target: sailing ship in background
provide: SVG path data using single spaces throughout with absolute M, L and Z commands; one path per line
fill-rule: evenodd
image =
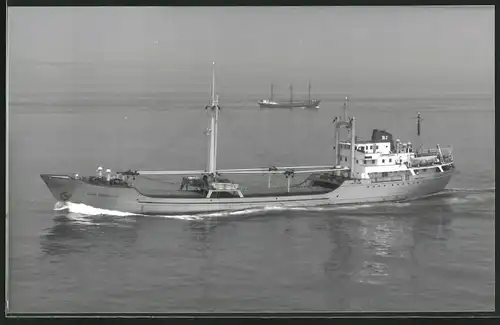
M 281 102 L 274 100 L 274 86 L 275 85 L 271 84 L 271 92 L 270 99 L 265 99 L 258 102 L 260 108 L 294 108 L 294 107 L 306 109 L 311 109 L 311 108 L 315 109 L 319 108 L 319 103 L 320 105 L 321 100 L 311 98 L 311 84 L 309 81 L 309 91 L 308 100 L 304 100 L 294 101 L 293 98 L 293 85 L 290 85 L 290 100 L 285 102 L 286 101 Z

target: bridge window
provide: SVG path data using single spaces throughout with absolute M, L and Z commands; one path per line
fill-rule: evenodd
M 389 159 L 389 163 L 393 162 L 392 161 L 392 159 Z
M 382 159 L 382 163 L 385 163 L 385 159 Z

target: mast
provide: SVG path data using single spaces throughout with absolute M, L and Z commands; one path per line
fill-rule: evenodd
M 293 86 L 294 85 L 290 84 L 290 103 L 292 107 L 293 101 Z
M 209 155 L 208 168 L 208 172 L 215 175 L 216 171 L 217 146 L 218 121 L 218 117 L 220 108 L 218 105 L 218 99 L 215 94 L 215 62 L 213 62 L 212 80 L 211 93 L 211 102 L 210 106 L 211 112 L 211 125 Z
M 274 86 L 275 85 L 271 84 L 270 99 L 270 101 L 273 101 L 274 99 Z
M 354 179 L 355 177 L 355 164 L 354 166 L 355 156 L 355 117 L 353 116 L 351 120 L 351 126 L 350 124 L 351 132 L 351 175 L 351 179 Z
M 210 145 L 211 141 L 211 131 L 210 124 L 211 124 L 209 121 L 209 126 L 207 127 L 205 131 L 205 135 L 207 136 L 207 159 L 205 168 L 205 172 L 209 172 L 210 166 L 211 149 Z M 208 104 L 207 107 L 209 106 Z
M 417 112 L 417 134 L 418 138 L 419 152 L 421 152 L 422 147 L 422 143 L 420 135 L 421 133 L 421 123 L 422 119 L 420 113 L 421 112 Z
M 339 117 L 335 117 L 334 121 L 333 119 L 334 129 L 334 166 L 337 166 L 339 163 L 339 128 L 336 122 L 338 118 Z
M 214 172 L 217 172 L 217 167 L 216 169 L 217 164 L 218 136 L 218 124 L 220 109 L 218 102 L 219 104 L 219 95 L 215 95 L 215 108 L 216 106 L 215 113 L 215 122 L 214 149 Z
M 335 153 L 334 158 L 335 162 L 335 166 L 341 162 L 340 151 L 340 127 L 345 127 L 349 133 L 350 131 L 351 133 L 352 124 L 352 120 L 350 121 L 347 120 L 347 107 L 348 99 L 349 98 L 345 97 L 344 108 L 344 116 L 335 117 L 333 121 L 334 125 L 335 125 L 334 134 L 334 143 Z M 355 142 L 355 137 L 354 140 Z
M 417 114 L 417 135 L 420 136 L 420 128 L 421 116 L 419 111 Z

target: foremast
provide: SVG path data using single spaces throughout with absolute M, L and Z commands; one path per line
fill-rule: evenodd
M 215 62 L 213 62 L 212 76 L 211 95 L 211 103 L 205 109 L 210 109 L 211 115 L 211 119 L 210 128 L 208 131 L 210 135 L 209 149 L 208 164 L 207 173 L 215 176 L 217 171 L 216 167 L 217 163 L 217 157 L 218 125 L 218 121 L 220 108 L 218 98 L 215 91 Z

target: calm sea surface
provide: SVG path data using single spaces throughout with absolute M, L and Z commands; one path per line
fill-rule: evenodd
M 56 75 L 51 80 L 73 80 L 69 83 L 42 83 L 27 77 L 10 88 L 9 127 L 9 307 L 11 312 L 72 312 L 321 311 L 454 311 L 494 309 L 494 195 L 494 98 L 488 94 L 442 93 L 437 89 L 430 95 L 411 96 L 392 94 L 373 96 L 351 88 L 349 113 L 356 115 L 358 133 L 361 138 L 369 138 L 373 128 L 385 129 L 401 140 L 416 143 L 416 112 L 423 115 L 422 140 L 428 146 L 451 145 L 459 172 L 443 193 L 415 202 L 294 210 L 268 210 L 206 216 L 140 217 L 96 214 L 88 207 L 75 206 L 72 213 L 54 212 L 55 200 L 39 177 L 40 173 L 68 173 L 93 174 L 99 165 L 116 170 L 128 168 L 169 169 L 203 169 L 205 165 L 207 114 L 204 108 L 209 98 L 210 71 L 191 85 L 184 79 L 177 88 L 127 87 L 126 81 L 117 78 L 115 83 L 78 84 L 78 75 L 85 75 L 86 68 L 77 67 L 69 77 Z M 220 91 L 221 111 L 219 150 L 219 168 L 240 168 L 277 165 L 319 165 L 332 163 L 333 116 L 341 114 L 344 93 L 334 90 L 313 93 L 323 103 L 318 111 L 292 110 L 260 110 L 255 101 L 268 96 L 268 84 L 242 90 L 237 81 L 225 79 L 226 88 Z M 45 74 L 67 68 L 45 66 Z

